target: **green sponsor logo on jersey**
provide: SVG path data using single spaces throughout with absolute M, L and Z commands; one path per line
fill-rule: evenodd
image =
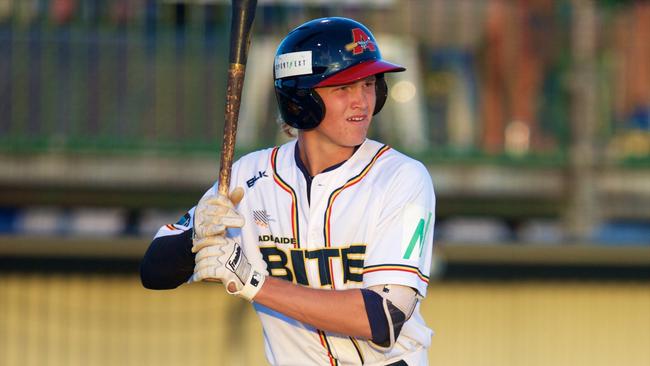
M 429 213 L 426 222 L 423 218 L 419 220 L 419 222 L 410 240 L 409 244 L 403 257 L 403 259 L 410 259 L 413 253 L 416 244 L 419 244 L 419 256 L 421 258 L 424 246 L 424 242 L 428 232 L 432 215 L 433 214 Z

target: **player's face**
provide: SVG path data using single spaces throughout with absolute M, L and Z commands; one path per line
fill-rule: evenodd
M 371 121 L 376 101 L 375 85 L 376 81 L 375 75 L 350 84 L 330 87 L 316 88 L 325 106 L 325 116 L 321 123 L 312 132 L 321 143 L 334 145 L 347 148 L 353 148 L 361 144 L 365 140 Z

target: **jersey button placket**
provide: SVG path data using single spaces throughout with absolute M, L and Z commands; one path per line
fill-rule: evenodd
M 318 243 L 322 242 L 322 216 L 323 208 L 322 193 L 323 189 L 321 176 L 318 175 L 313 178 L 311 190 L 311 199 L 312 205 L 310 205 L 309 232 L 309 237 L 310 247 L 314 246 L 319 247 Z

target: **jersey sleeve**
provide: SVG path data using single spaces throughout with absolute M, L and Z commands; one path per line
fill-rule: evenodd
M 178 287 L 182 284 L 192 275 L 194 266 L 194 255 L 191 251 L 192 243 L 192 235 L 191 222 L 194 210 L 194 208 L 189 211 L 174 224 L 168 224 L 161 227 L 154 237 L 140 263 L 140 270 L 141 282 L 145 288 L 154 289 L 170 289 Z
M 421 163 L 413 161 L 399 167 L 390 181 L 383 196 L 382 209 L 377 218 L 376 231 L 368 248 L 364 262 L 363 279 L 363 287 L 386 284 L 395 284 L 408 286 L 416 289 L 421 296 L 425 296 L 430 274 L 433 246 L 433 236 L 435 216 L 435 197 L 430 175 L 427 170 Z

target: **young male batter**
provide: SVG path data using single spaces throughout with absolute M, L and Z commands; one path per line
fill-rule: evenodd
M 185 282 L 216 280 L 223 282 L 228 292 L 253 302 L 263 325 L 267 359 L 274 365 L 426 365 L 431 334 L 419 312 L 419 302 L 426 294 L 432 254 L 435 198 L 429 173 L 422 164 L 381 143 L 366 138 L 373 115 L 381 110 L 388 93 L 383 73 L 405 71 L 403 67 L 383 60 L 374 37 L 364 25 L 346 18 L 324 18 L 307 22 L 289 33 L 279 46 L 274 63 L 275 90 L 281 115 L 285 123 L 297 129 L 297 139 L 278 147 L 254 152 L 243 157 L 233 165 L 230 197 L 219 196 L 215 185 L 177 224 L 162 226 L 142 261 L 141 274 L 144 287 L 156 289 L 174 288 Z

